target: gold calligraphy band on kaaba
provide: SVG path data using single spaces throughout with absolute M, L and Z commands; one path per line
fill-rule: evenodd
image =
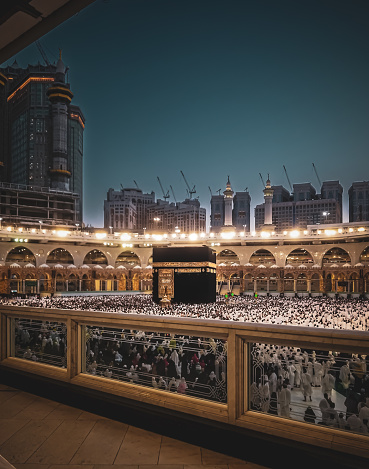
M 204 261 L 206 262 L 160 262 L 154 263 L 152 264 L 153 268 L 193 268 L 210 267 L 215 269 L 216 268 L 216 264 L 215 263 Z

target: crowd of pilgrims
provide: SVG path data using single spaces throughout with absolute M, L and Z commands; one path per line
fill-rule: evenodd
M 172 334 L 127 330 L 118 331 L 106 328 L 102 329 L 94 327 L 89 329 L 86 335 L 86 372 L 91 374 L 184 394 L 226 402 L 226 370 L 227 342 L 219 339 L 188 336 L 184 335 L 180 336 Z
M 335 299 L 327 297 L 288 297 L 260 296 L 256 299 L 252 296 L 235 296 L 227 301 L 222 297 L 218 297 L 216 303 L 191 305 L 185 304 L 174 304 L 164 309 L 154 303 L 149 295 L 119 295 L 114 296 L 87 296 L 30 298 L 26 299 L 12 298 L 1 298 L 0 304 L 53 308 L 140 314 L 226 320 L 274 324 L 341 329 L 360 330 L 368 331 L 369 322 L 369 301 L 364 299 Z
M 310 350 L 293 347 L 259 344 L 254 344 L 252 349 L 251 384 L 249 392 L 249 397 L 251 409 L 289 418 L 302 419 L 306 422 L 319 424 L 367 434 L 369 433 L 369 375 L 368 364 L 369 356 L 343 353 Z M 337 407 L 333 397 L 340 398 L 341 403 Z
M 57 366 L 65 367 L 66 363 L 66 329 L 60 323 L 37 320 L 23 319 L 17 319 L 15 322 L 15 357 L 22 358 Z

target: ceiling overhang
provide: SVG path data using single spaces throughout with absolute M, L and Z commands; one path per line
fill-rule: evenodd
M 0 65 L 6 61 L 26 47 L 96 0 L 2 0 L 0 10 Z

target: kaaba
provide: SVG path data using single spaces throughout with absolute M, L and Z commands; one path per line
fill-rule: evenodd
M 153 248 L 153 301 L 157 303 L 165 296 L 173 303 L 181 303 L 190 304 L 215 302 L 216 298 L 216 254 L 210 247 L 181 247 Z

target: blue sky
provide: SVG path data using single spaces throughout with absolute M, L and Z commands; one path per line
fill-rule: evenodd
M 80 106 L 86 118 L 84 158 L 84 222 L 97 226 L 103 225 L 103 201 L 109 187 L 134 186 L 134 179 L 145 192 L 161 193 L 157 180 L 158 175 L 165 188 L 173 187 L 178 201 L 186 197 L 186 186 L 180 174 L 181 169 L 192 187 L 194 183 L 201 203 L 209 211 L 210 194 L 208 188 L 224 190 L 228 174 L 234 190 L 250 190 L 252 208 L 263 201 L 259 171 L 265 178 L 269 172 L 272 184 L 288 186 L 283 168 L 285 164 L 292 183 L 311 182 L 320 191 L 312 165 L 314 161 L 321 180 L 340 180 L 345 192 L 344 221 L 348 221 L 347 206 L 347 190 L 353 181 L 369 180 L 369 3 L 365 0 L 136 0 L 98 0 L 40 40 L 50 59 L 57 59 L 59 46 L 63 49 L 63 59 L 70 68 L 69 79 L 75 96 L 73 103 Z M 20 66 L 43 60 L 34 44 L 15 56 Z

